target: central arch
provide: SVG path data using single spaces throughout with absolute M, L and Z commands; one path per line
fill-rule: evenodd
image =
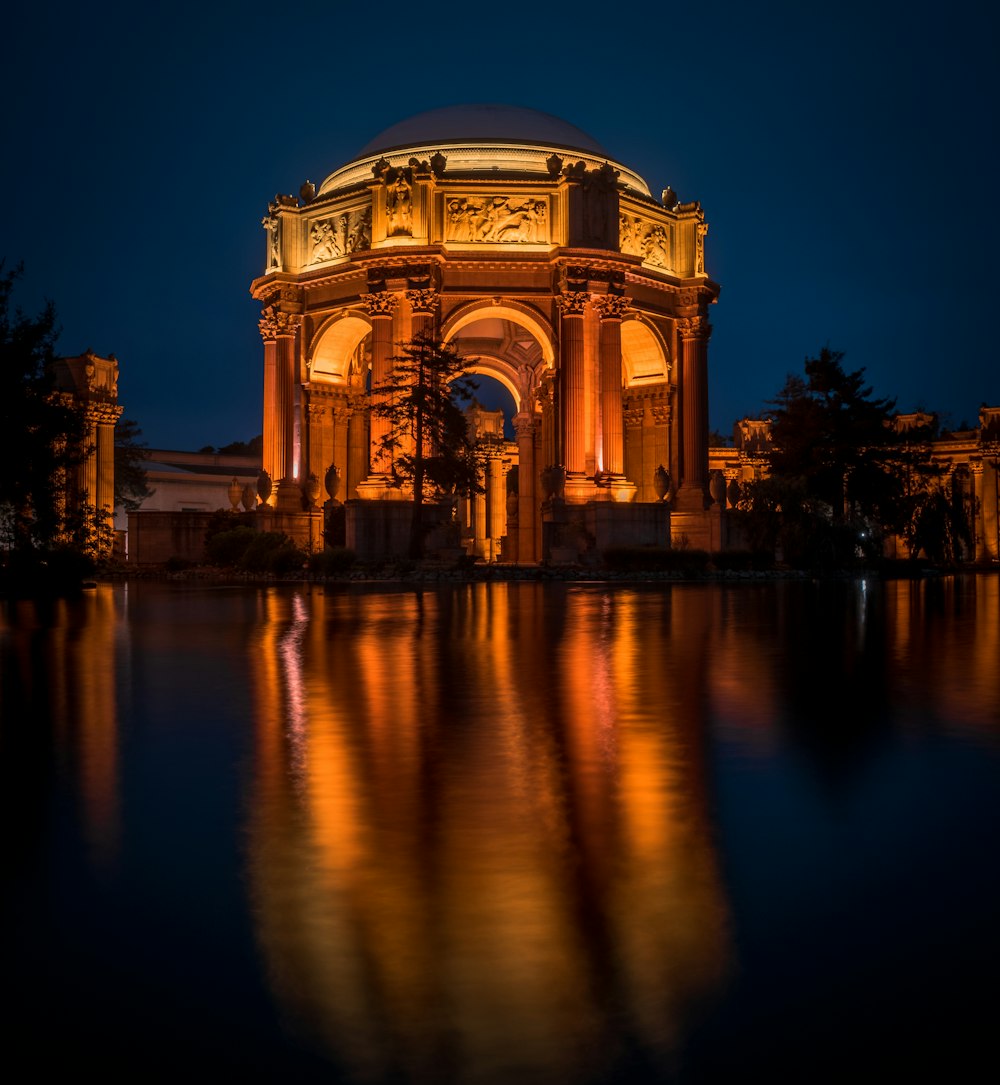
M 446 342 L 450 341 L 462 330 L 479 321 L 490 320 L 509 321 L 527 331 L 537 343 L 547 367 L 552 369 L 555 364 L 552 327 L 540 313 L 525 304 L 507 299 L 495 299 L 491 302 L 476 301 L 460 307 L 448 316 L 442 326 L 442 337 Z

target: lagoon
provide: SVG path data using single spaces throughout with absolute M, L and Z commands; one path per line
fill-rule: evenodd
M 238 586 L 140 582 L 102 586 L 74 601 L 4 603 L 0 623 L 0 785 L 4 871 L 2 942 L 7 1059 L 27 1058 L 37 1074 L 66 1068 L 168 1081 L 197 1077 L 275 1081 L 537 1083 L 892 1080 L 932 1068 L 942 1080 L 969 1080 L 978 1055 L 995 1062 L 1000 896 L 1000 576 L 978 575 L 923 580 L 630 585 L 525 583 Z

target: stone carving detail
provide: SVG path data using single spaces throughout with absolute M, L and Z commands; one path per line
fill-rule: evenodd
M 362 299 L 368 310 L 370 317 L 391 317 L 398 303 L 399 295 L 387 292 L 377 292 L 364 295 Z
M 628 408 L 623 411 L 624 420 L 626 427 L 631 428 L 641 427 L 644 417 L 644 410 L 641 408 Z
M 671 267 L 670 256 L 670 240 L 668 227 L 661 224 L 647 223 L 638 217 L 620 214 L 619 246 L 621 253 L 643 257 L 643 261 L 654 266 L 667 268 Z
M 599 295 L 592 300 L 602 320 L 609 319 L 621 320 L 625 313 L 631 306 L 631 299 L 625 296 L 613 295 Z
M 351 212 L 347 217 L 348 221 L 346 247 L 348 253 L 367 250 L 371 247 L 371 208 L 367 207 L 361 210 Z
M 577 291 L 564 293 L 556 297 L 556 302 L 564 316 L 575 316 L 582 315 L 590 298 L 589 294 L 584 291 Z
M 280 220 L 273 215 L 268 215 L 261 220 L 261 224 L 268 235 L 266 271 L 277 269 L 280 265 Z
M 343 238 L 346 231 L 347 215 L 341 215 L 336 225 L 334 219 L 315 220 L 310 227 L 311 254 L 309 263 L 317 263 L 338 258 L 344 254 L 344 247 Z
M 271 340 L 283 335 L 293 336 L 301 320 L 300 316 L 279 310 L 274 305 L 268 305 L 262 311 L 262 315 L 258 323 L 261 336 L 265 340 Z
M 412 171 L 408 168 L 390 168 L 382 175 L 386 188 L 386 209 L 387 237 L 412 235 Z
M 448 200 L 445 240 L 463 242 L 543 243 L 547 241 L 547 205 L 545 200 L 529 196 L 508 196 L 498 195 L 490 197 L 459 197 Z
M 708 231 L 708 224 L 702 221 L 697 224 L 696 231 L 696 249 L 695 274 L 705 274 L 705 237 Z
M 439 295 L 437 291 L 431 288 L 406 290 L 406 295 L 411 304 L 414 313 L 433 313 L 439 302 Z
M 682 339 L 710 338 L 711 326 L 707 317 L 701 316 L 690 316 L 677 319 L 677 327 L 678 333 Z
M 660 404 L 658 405 L 653 405 L 651 409 L 654 424 L 659 425 L 669 425 L 671 417 L 671 407 L 666 404 Z

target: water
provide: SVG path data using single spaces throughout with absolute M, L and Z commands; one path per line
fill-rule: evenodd
M 977 1057 L 995 1060 L 1000 898 L 1000 578 L 966 577 L 925 582 L 659 586 L 481 584 L 417 591 L 378 586 L 320 589 L 199 587 L 144 583 L 102 588 L 73 602 L 4 604 L 0 626 L 0 838 L 3 844 L 2 979 L 5 1060 L 26 1059 L 36 1075 L 72 1068 L 168 1081 L 224 1074 L 224 1079 L 347 1082 L 545 1083 L 898 1080 L 931 1070 L 942 1080 L 973 1080 Z

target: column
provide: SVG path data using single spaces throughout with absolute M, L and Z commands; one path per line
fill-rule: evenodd
M 412 332 L 413 338 L 433 332 L 436 312 L 439 301 L 439 293 L 432 288 L 407 289 L 406 296 L 411 305 L 412 317 Z
M 371 363 L 372 408 L 386 397 L 376 395 L 374 390 L 386 381 L 391 371 L 393 315 L 399 300 L 399 295 L 386 292 L 377 292 L 364 296 L 363 300 L 367 306 L 372 325 Z M 391 426 L 387 419 L 377 417 L 372 409 L 370 420 L 369 454 L 370 468 L 369 482 L 382 484 L 392 462 L 385 459 L 379 460 L 382 441 L 389 434 Z
M 535 437 L 536 423 L 532 413 L 520 412 L 513 419 L 518 448 L 518 562 L 537 561 L 535 543 L 537 508 L 536 490 Z
M 347 423 L 347 443 L 346 488 L 341 500 L 357 499 L 357 488 L 369 475 L 369 450 L 368 417 L 363 395 L 352 396 L 350 413 Z
M 503 462 L 500 456 L 492 456 L 488 462 L 488 475 L 487 482 L 489 541 L 487 557 L 489 561 L 496 561 L 499 557 L 499 540 L 503 536 L 506 518 L 506 492 Z
M 298 321 L 297 317 L 281 313 L 277 334 L 276 371 L 275 377 L 276 393 L 276 448 L 277 456 L 275 465 L 279 480 L 287 485 L 297 482 L 297 451 L 295 441 L 295 337 Z
M 275 311 L 273 306 L 264 307 L 262 318 L 257 322 L 263 340 L 264 354 L 263 426 L 262 468 L 273 481 L 276 477 L 277 447 L 277 392 L 276 388 L 277 322 L 274 316 Z
M 472 500 L 472 518 L 473 554 L 489 561 L 487 541 L 487 499 L 486 488 L 488 484 L 488 479 L 484 471 L 480 471 L 477 481 L 484 491 L 475 493 Z
M 680 413 L 681 445 L 680 483 L 677 501 L 687 506 L 704 508 L 707 504 L 708 460 L 707 347 L 711 329 L 706 316 L 682 317 L 677 321 L 681 350 L 681 409 Z
M 600 317 L 600 411 L 602 438 L 602 470 L 604 474 L 616 478 L 624 475 L 622 384 L 621 322 L 625 312 L 631 304 L 630 299 L 622 296 L 605 295 L 596 302 Z
M 556 300 L 562 313 L 560 343 L 559 447 L 556 452 L 569 475 L 583 476 L 585 471 L 584 394 L 585 390 L 583 317 L 590 296 L 585 292 L 562 293 Z

